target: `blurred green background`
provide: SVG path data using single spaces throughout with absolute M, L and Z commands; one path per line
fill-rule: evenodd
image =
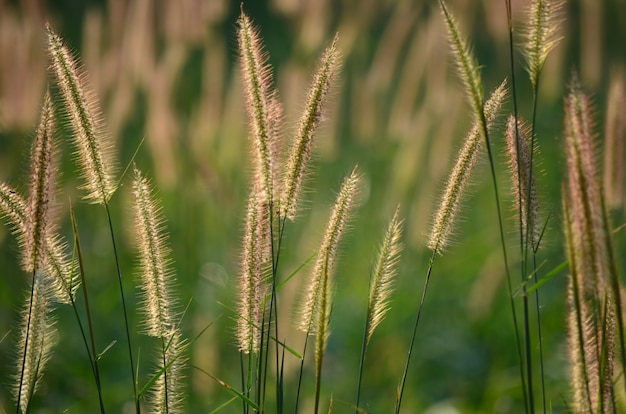
M 237 57 L 235 28 L 240 2 L 223 0 L 0 1 L 0 179 L 25 191 L 29 149 L 47 81 L 44 25 L 47 21 L 80 56 L 123 170 L 143 138 L 136 160 L 157 187 L 167 221 L 181 305 L 190 304 L 182 323 L 185 334 L 191 339 L 210 323 L 215 322 L 192 346 L 189 362 L 239 387 L 239 358 L 233 338 L 235 323 L 229 307 L 234 303 L 247 190 L 251 171 L 247 121 Z M 285 112 L 285 140 L 293 137 L 310 79 L 324 48 L 339 31 L 343 63 L 316 142 L 314 170 L 306 196 L 306 208 L 297 222 L 287 226 L 281 266 L 283 278 L 316 251 L 340 180 L 357 164 L 365 175 L 364 197 L 340 255 L 330 341 L 325 362 L 323 397 L 326 403 L 333 395 L 335 412 L 348 412 L 354 398 L 371 263 L 387 222 L 399 202 L 405 222 L 405 245 L 391 311 L 371 341 L 363 388 L 363 406 L 373 413 L 392 411 L 430 253 L 424 244 L 438 196 L 472 118 L 450 58 L 443 20 L 436 1 L 346 0 L 273 0 L 243 2 L 243 8 L 261 30 Z M 417 339 L 403 406 L 406 413 L 518 413 L 523 409 L 511 315 L 505 286 L 493 196 L 485 160 L 478 168 L 455 233 L 455 244 L 436 262 Z M 573 67 L 596 102 L 600 133 L 610 74 L 625 63 L 626 2 L 579 0 L 567 2 L 562 12 L 561 41 L 548 59 L 541 82 L 537 129 L 540 150 L 538 186 L 543 220 L 550 219 L 539 259 L 542 275 L 564 261 L 560 219 L 560 192 L 564 162 L 561 144 L 562 98 Z M 101 207 L 81 203 L 71 145 L 60 139 L 63 156 L 57 203 L 61 233 L 70 241 L 69 201 L 75 205 L 93 306 L 99 350 L 118 341 L 102 358 L 104 398 L 110 412 L 132 412 L 132 400 L 121 309 L 105 213 Z M 31 412 L 96 412 L 97 399 L 85 351 L 70 307 L 56 309 L 59 338 Z M 449 0 L 449 5 L 469 37 L 480 63 L 486 92 L 510 76 L 505 1 Z M 0 338 L 8 334 L 0 344 L 0 410 L 12 411 L 11 387 L 16 358 L 15 329 L 28 280 L 19 267 L 19 247 L 6 226 L 0 227 Z M 541 288 L 547 396 L 552 413 L 564 412 L 569 397 L 564 303 L 566 275 L 564 271 Z M 135 298 L 136 263 L 128 177 L 111 202 L 122 254 L 122 269 L 130 298 L 131 326 L 140 331 Z M 187 411 L 207 413 L 232 397 L 230 393 L 199 371 L 187 369 Z M 493 137 L 499 170 L 514 281 L 519 283 L 517 229 L 503 149 L 502 118 Z M 280 299 L 281 329 L 290 345 L 300 350 L 304 338 L 294 330 L 291 315 L 308 278 L 307 268 L 288 283 Z M 156 343 L 135 331 L 132 338 L 140 356 L 140 384 L 147 380 Z M 520 54 L 515 55 L 520 114 L 529 119 L 531 91 Z M 287 408 L 292 405 L 298 361 L 287 356 Z M 518 43 L 528 1 L 512 1 Z M 312 362 L 307 361 L 305 413 L 314 388 Z M 226 407 L 223 412 L 240 412 L 240 403 Z M 624 236 L 619 233 L 617 248 L 624 253 Z M 624 214 L 617 212 L 616 225 L 623 223 Z M 513 111 L 510 98 L 504 112 Z

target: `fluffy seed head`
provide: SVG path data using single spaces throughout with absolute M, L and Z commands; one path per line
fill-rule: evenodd
M 150 405 L 150 413 L 157 414 L 171 414 L 184 413 L 184 395 L 183 391 L 184 385 L 184 379 L 183 370 L 187 363 L 187 359 L 186 355 L 188 344 L 183 338 L 178 329 L 175 329 L 162 338 L 161 356 L 158 364 L 160 368 L 166 367 L 155 383 L 149 395 Z
M 265 229 L 269 224 L 265 208 L 259 204 L 256 191 L 251 191 L 247 209 L 239 292 L 239 316 L 237 322 L 236 338 L 239 350 L 245 353 L 258 352 L 260 348 L 260 336 L 265 302 L 266 288 L 264 280 L 264 262 L 267 261 L 263 254 L 266 235 Z
M 538 79 L 544 64 L 550 51 L 557 45 L 561 38 L 558 36 L 559 22 L 558 14 L 562 5 L 562 1 L 548 0 L 533 0 L 530 4 L 528 11 L 528 23 L 524 32 L 524 40 L 522 51 L 526 60 L 526 65 L 533 87 L 537 86 Z
M 518 120 L 517 131 L 515 124 L 515 118 L 510 116 L 507 123 L 506 137 L 507 145 L 507 150 L 512 181 L 512 191 L 516 201 L 517 211 L 521 216 L 523 234 L 529 234 L 529 240 L 534 248 L 538 245 L 540 236 L 541 230 L 538 220 L 538 210 L 539 210 L 535 185 L 533 180 L 530 184 L 530 192 L 529 189 L 529 179 L 531 172 L 531 130 L 524 124 L 522 120 Z M 519 147 L 519 156 L 517 151 Z
M 370 340 L 376 327 L 381 323 L 389 309 L 388 301 L 393 289 L 393 284 L 397 271 L 397 266 L 402 248 L 401 240 L 402 230 L 402 222 L 399 218 L 399 205 L 389 225 L 381 246 L 378 258 L 370 282 L 370 292 L 368 306 L 367 325 L 367 343 Z
M 475 120 L 479 126 L 478 132 L 481 137 L 485 132 L 486 126 L 485 124 L 483 94 L 482 83 L 478 64 L 465 38 L 459 29 L 456 21 L 443 0 L 438 0 L 443 13 L 449 37 L 450 44 L 459 75 L 463 83 L 474 114 Z
M 321 60 L 320 66 L 315 76 L 308 95 L 303 115 L 300 120 L 297 133 L 285 171 L 283 190 L 280 200 L 281 215 L 293 220 L 297 213 L 298 201 L 307 172 L 307 166 L 311 157 L 314 136 L 321 122 L 324 105 L 333 80 L 338 69 L 339 53 L 337 46 L 338 37 L 336 35 L 333 42 L 326 50 Z
M 318 252 L 316 262 L 313 269 L 303 305 L 298 329 L 309 334 L 315 333 L 321 328 L 326 331 L 325 327 L 330 305 L 330 298 L 326 296 L 332 292 L 332 282 L 327 280 L 332 273 L 339 244 L 345 230 L 354 206 L 360 180 L 356 166 L 350 176 L 345 178 L 338 195 L 330 216 L 322 243 Z
M 45 242 L 50 231 L 50 212 L 53 194 L 55 169 L 53 164 L 54 146 L 53 138 L 54 132 L 53 112 L 49 93 L 46 93 L 39 124 L 32 146 L 31 155 L 30 188 L 28 201 L 26 209 L 23 260 L 24 270 L 29 273 L 42 270 L 45 266 Z
M 276 151 L 275 141 L 279 138 L 274 136 L 280 129 L 279 123 L 282 112 L 272 85 L 272 73 L 271 68 L 267 62 L 267 56 L 264 52 L 258 32 L 248 17 L 242 12 L 238 22 L 238 37 L 241 67 L 244 80 L 244 87 L 254 149 L 255 181 L 260 193 L 261 203 L 272 203 L 275 189 Z
M 434 221 L 427 246 L 434 252 L 441 253 L 449 243 L 449 239 L 452 232 L 462 197 L 469 181 L 471 173 L 476 162 L 481 145 L 481 136 L 479 123 L 475 122 L 465 141 L 464 145 L 459 152 L 457 160 L 448 180 L 438 209 L 434 217 Z M 485 106 L 485 118 L 489 129 L 495 119 L 506 94 L 506 80 L 493 93 Z
M 17 351 L 17 370 L 15 377 L 13 393 L 15 400 L 19 402 L 20 412 L 27 413 L 31 396 L 36 392 L 44 372 L 46 364 L 51 354 L 52 349 L 56 342 L 56 330 L 54 326 L 54 320 L 51 314 L 51 308 L 45 279 L 41 273 L 37 273 L 34 279 L 33 294 L 27 299 L 21 312 L 21 318 Z M 31 311 L 29 316 L 29 308 Z
M 169 257 L 169 249 L 166 245 L 167 237 L 160 207 L 154 198 L 148 181 L 135 166 L 134 170 L 133 191 L 135 198 L 134 204 L 137 242 L 140 251 L 141 283 L 143 310 L 145 314 L 146 334 L 155 337 L 163 338 L 170 334 L 175 324 L 174 308 L 176 304 L 171 294 L 171 290 L 174 277 L 171 268 L 171 261 Z
M 66 114 L 73 134 L 74 143 L 77 149 L 76 155 L 80 165 L 80 170 L 85 182 L 82 187 L 87 192 L 85 199 L 95 203 L 106 204 L 116 189 L 113 177 L 113 167 L 110 155 L 112 151 L 111 144 L 104 133 L 96 98 L 85 86 L 87 82 L 80 74 L 79 66 L 76 60 L 63 43 L 62 39 L 47 26 L 48 43 L 51 66 L 64 101 Z

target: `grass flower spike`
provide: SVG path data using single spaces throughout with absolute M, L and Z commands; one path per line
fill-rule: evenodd
M 368 313 L 366 321 L 367 330 L 366 335 L 366 342 L 369 342 L 377 326 L 381 323 L 389 309 L 388 301 L 392 291 L 394 278 L 397 272 L 396 268 L 402 248 L 400 239 L 402 235 L 402 222 L 399 218 L 399 208 L 398 206 L 390 223 L 381 246 L 378 258 L 370 282 L 370 292 L 368 304 Z
M 469 181 L 471 173 L 478 158 L 478 154 L 482 144 L 479 124 L 475 123 L 468 135 L 463 146 L 459 152 L 457 160 L 449 178 L 438 209 L 434 217 L 434 221 L 428 242 L 428 248 L 437 253 L 441 253 L 449 243 L 450 236 L 454 228 L 455 221 L 464 191 Z M 506 80 L 493 93 L 485 106 L 485 116 L 489 128 L 495 119 L 506 94 Z
M 251 191 L 247 209 L 241 272 L 239 290 L 239 316 L 237 322 L 236 336 L 239 350 L 245 353 L 258 353 L 260 346 L 260 340 L 264 310 L 264 304 L 266 292 L 263 275 L 263 236 L 265 232 L 263 230 L 267 225 L 263 219 L 266 209 L 259 205 L 256 191 Z
M 526 61 L 527 68 L 533 88 L 537 88 L 539 76 L 549 53 L 558 43 L 560 39 L 557 34 L 559 28 L 558 13 L 562 5 L 561 0 L 533 0 L 528 11 L 529 21 L 525 31 L 525 39 L 522 50 Z
M 267 57 L 264 53 L 257 29 L 252 24 L 249 18 L 242 12 L 238 22 L 238 36 L 241 66 L 244 79 L 244 87 L 253 140 L 255 165 L 255 177 L 263 202 L 269 203 L 273 201 L 273 195 L 275 190 L 276 168 L 276 146 L 278 137 L 274 136 L 280 129 L 278 124 L 282 112 L 279 105 L 272 87 L 271 67 L 267 64 Z
M 142 299 L 145 316 L 146 334 L 160 339 L 162 355 L 158 363 L 164 371 L 159 378 L 153 391 L 152 413 L 171 413 L 180 412 L 181 398 L 181 371 L 184 360 L 180 353 L 184 352 L 185 345 L 178 328 L 175 310 L 177 304 L 172 294 L 174 278 L 169 257 L 169 250 L 166 246 L 167 237 L 160 207 L 154 199 L 148 181 L 135 166 L 134 169 L 133 191 L 135 198 L 137 241 L 140 251 Z
M 54 73 L 65 104 L 64 109 L 68 118 L 71 129 L 74 135 L 74 142 L 77 149 L 77 157 L 81 166 L 81 173 L 85 182 L 82 188 L 87 192 L 85 199 L 98 204 L 106 204 L 116 189 L 113 177 L 113 170 L 111 158 L 111 145 L 104 133 L 96 100 L 92 93 L 85 88 L 86 81 L 80 73 L 78 63 L 63 43 L 62 39 L 48 27 L 48 43 L 52 69 Z
M 19 405 L 19 411 L 26 414 L 29 410 L 29 405 L 31 398 L 36 391 L 44 372 L 45 366 L 50 356 L 52 348 L 56 343 L 56 330 L 54 326 L 54 320 L 51 315 L 50 292 L 47 291 L 46 280 L 42 273 L 37 272 L 32 289 L 28 291 L 32 295 L 27 299 L 21 314 L 21 323 L 19 333 L 18 349 L 19 351 L 15 384 L 20 384 L 14 388 L 14 396 Z
M 339 53 L 337 47 L 338 36 L 335 36 L 333 42 L 326 50 L 321 60 L 321 64 L 316 74 L 308 95 L 304 112 L 300 120 L 297 133 L 285 171 L 285 178 L 283 186 L 283 192 L 280 199 L 281 203 L 281 215 L 292 220 L 296 217 L 298 201 L 306 175 L 307 166 L 312 152 L 313 139 L 322 118 L 323 107 L 333 80 L 338 69 Z
M 520 165 L 518 170 L 517 164 L 518 160 L 517 150 L 515 118 L 510 116 L 507 123 L 506 135 L 508 159 L 513 182 L 512 186 L 518 212 L 521 215 L 523 235 L 530 231 L 529 239 L 534 250 L 538 246 L 541 230 L 538 220 L 538 212 L 539 210 L 536 191 L 533 180 L 531 183 L 530 191 L 528 188 L 531 156 L 530 152 L 531 141 L 529 128 L 519 120 L 517 127 L 517 133 L 519 133 L 519 159 Z
M 486 123 L 484 111 L 483 91 L 481 78 L 478 64 L 466 40 L 460 31 L 457 23 L 443 0 L 438 0 L 445 18 L 445 21 L 453 53 L 459 74 L 465 87 L 475 119 L 478 124 L 478 134 L 486 140 Z

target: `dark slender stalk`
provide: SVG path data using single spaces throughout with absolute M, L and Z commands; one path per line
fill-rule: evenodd
M 429 261 L 429 264 L 420 301 L 410 343 L 405 367 L 399 388 L 397 398 L 395 410 L 395 414 L 399 414 L 400 410 L 407 376 L 411 357 L 417 330 L 424 304 L 429 282 L 434 262 L 437 252 L 437 248 L 434 248 Z
M 32 273 L 31 292 L 30 290 L 29 308 L 27 320 L 25 341 L 24 344 L 24 350 L 22 360 L 20 378 L 20 382 L 18 390 L 16 410 L 16 414 L 20 414 L 20 407 L 24 376 L 27 354 L 29 340 L 30 330 L 32 311 L 34 291 L 34 288 L 36 280 L 36 269 L 34 269 Z
M 528 221 L 530 208 L 530 182 L 528 183 L 529 187 L 528 193 L 525 200 L 522 196 L 523 191 L 521 179 L 520 140 L 520 135 L 518 126 L 519 114 L 518 116 L 517 93 L 515 71 L 513 26 L 510 0 L 506 0 L 507 17 L 509 40 L 509 57 L 510 61 L 512 101 L 513 105 L 514 115 L 516 155 L 516 163 L 518 182 L 517 188 L 519 204 L 518 224 L 519 226 L 520 250 L 520 265 L 522 288 L 522 298 L 523 304 L 525 360 L 528 383 L 523 385 L 529 392 L 525 396 L 527 407 L 527 412 L 534 413 L 534 400 L 530 327 L 529 307 L 525 281 L 527 270 L 527 253 L 530 228 L 530 222 Z M 526 218 L 523 217 L 524 211 L 524 206 L 526 209 Z M 526 219 L 526 229 L 524 229 L 524 219 Z
M 130 369 L 132 377 L 135 408 L 137 414 L 140 414 L 140 406 L 137 391 L 137 386 L 132 349 L 126 302 L 124 293 L 119 257 L 116 244 L 112 220 L 108 203 L 104 203 L 107 216 L 116 266 L 117 275 L 120 291 L 124 316 L 125 328 L 127 339 L 129 357 Z
M 298 378 L 298 383 L 296 396 L 294 413 L 297 414 L 298 412 L 298 407 L 301 388 L 303 373 L 304 364 L 305 360 L 308 341 L 309 337 L 309 333 L 307 332 L 304 345 L 302 356 L 299 373 Z
M 70 202 L 70 214 L 74 236 L 74 241 L 78 260 L 79 272 L 82 287 L 85 300 L 85 308 L 87 317 L 88 327 L 91 345 L 91 351 L 93 355 L 90 359 L 93 363 L 92 367 L 94 374 L 99 400 L 101 413 L 104 414 L 105 412 L 102 395 L 101 381 L 99 371 L 97 350 L 95 340 L 94 330 L 86 278 L 84 272 L 84 267 L 82 258 L 82 254 L 77 223 L 72 204 Z M 75 306 L 74 305 L 76 315 L 82 332 L 82 325 Z M 86 343 L 87 349 L 89 352 L 89 348 Z M 74 303 L 73 298 L 71 303 Z
M 244 378 L 246 378 L 244 372 L 245 372 L 243 358 L 244 353 L 243 352 L 239 352 L 240 360 L 240 364 L 241 384 L 244 395 L 248 398 L 250 398 L 249 387 L 248 389 L 247 383 L 248 381 Z M 243 408 L 243 413 L 246 414 L 247 412 L 246 407 L 247 409 L 247 405 L 245 401 L 246 400 L 242 400 Z
M 163 337 L 161 337 L 162 352 L 163 372 L 164 385 L 165 399 L 165 404 L 166 414 L 170 413 L 169 412 L 168 393 L 168 387 L 167 370 L 168 362 L 166 356 L 166 347 L 165 342 Z
M 366 314 L 366 320 L 361 352 L 359 367 L 358 381 L 355 407 L 356 405 L 356 414 L 360 413 L 359 412 L 359 408 L 361 388 L 364 365 L 367 349 L 367 334 L 369 326 L 369 318 Z M 368 312 L 369 315 L 369 309 Z

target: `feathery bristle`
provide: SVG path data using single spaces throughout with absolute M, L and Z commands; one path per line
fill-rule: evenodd
M 325 328 L 326 321 L 330 298 L 326 297 L 332 290 L 332 283 L 326 280 L 332 275 L 335 259 L 340 241 L 344 233 L 354 206 L 360 180 L 361 179 L 356 166 L 350 176 L 345 178 L 343 182 L 330 216 L 322 243 L 318 252 L 316 261 L 303 305 L 298 329 L 309 334 L 316 333 L 320 327 Z
M 47 30 L 51 67 L 54 73 L 65 104 L 66 112 L 74 137 L 74 142 L 77 149 L 77 157 L 81 166 L 81 173 L 85 182 L 81 188 L 85 189 L 87 193 L 85 199 L 95 203 L 106 204 L 116 189 L 113 179 L 113 167 L 111 161 L 112 146 L 108 139 L 103 132 L 99 113 L 95 96 L 85 88 L 86 81 L 81 77 L 78 64 L 61 39 L 48 25 Z
M 256 167 L 255 180 L 259 189 L 262 203 L 268 203 L 273 202 L 273 195 L 276 187 L 275 183 L 276 157 L 273 141 L 277 138 L 272 135 L 279 129 L 280 107 L 277 103 L 275 92 L 272 88 L 272 73 L 271 68 L 267 62 L 267 56 L 264 52 L 258 32 L 253 26 L 249 18 L 242 12 L 238 22 L 238 35 L 240 58 L 244 80 L 244 87 L 255 152 L 254 158 Z
M 45 265 L 45 242 L 50 231 L 50 210 L 52 202 L 54 183 L 54 167 L 53 163 L 54 149 L 53 134 L 54 130 L 53 112 L 49 93 L 46 93 L 39 124 L 32 146 L 31 156 L 30 191 L 26 210 L 25 231 L 22 257 L 24 270 L 29 273 L 42 270 Z
M 533 248 L 536 248 L 539 242 L 541 230 L 538 220 L 538 212 L 539 210 L 535 185 L 533 180 L 530 184 L 530 192 L 528 188 L 529 179 L 531 172 L 531 130 L 524 124 L 522 120 L 518 120 L 516 131 L 515 116 L 510 116 L 508 120 L 506 134 L 508 159 L 511 173 L 513 194 L 515 198 L 517 208 L 516 210 L 521 216 L 523 234 L 529 234 L 529 240 Z M 519 146 L 519 158 L 517 151 Z
M 159 360 L 160 369 L 166 367 L 155 383 L 150 395 L 150 412 L 154 414 L 175 414 L 185 412 L 183 408 L 184 404 L 183 385 L 184 387 L 184 377 L 182 372 L 187 361 L 185 354 L 188 344 L 182 337 L 178 329 L 175 329 L 162 338 L 162 342 L 164 349 L 161 349 L 163 356 Z
M 339 53 L 337 48 L 338 36 L 336 35 L 332 43 L 326 50 L 321 60 L 320 66 L 316 74 L 308 95 L 303 115 L 300 120 L 298 130 L 285 171 L 283 190 L 280 200 L 281 216 L 293 220 L 297 213 L 298 201 L 307 172 L 307 166 L 311 157 L 314 136 L 321 122 L 324 104 L 333 80 L 338 68 Z
M 434 221 L 427 246 L 434 252 L 439 253 L 448 245 L 460 204 L 474 166 L 477 160 L 479 151 L 482 145 L 480 127 L 479 123 L 475 122 L 465 141 L 464 145 L 459 152 L 457 160 L 448 180 L 438 209 L 434 217 Z M 490 128 L 498 113 L 501 105 L 506 95 L 506 80 L 493 93 L 485 106 L 485 117 L 487 124 L 487 128 Z
M 34 285 L 32 291 L 32 297 L 28 298 L 21 313 L 21 322 L 19 331 L 17 372 L 15 377 L 14 398 L 19 401 L 19 408 L 22 413 L 28 413 L 30 399 L 37 389 L 43 375 L 46 364 L 50 356 L 52 348 L 56 342 L 56 330 L 54 326 L 54 320 L 51 315 L 51 307 L 48 299 L 50 295 L 46 291 L 46 281 L 41 273 L 37 273 L 34 279 Z M 33 308 L 30 315 L 29 308 Z M 26 355 L 23 354 L 26 349 Z
M 44 250 L 46 267 L 44 272 L 47 279 L 49 279 L 47 292 L 50 292 L 50 300 L 59 303 L 70 303 L 70 294 L 74 294 L 79 282 L 77 278 L 72 279 L 72 265 L 64 252 L 65 248 L 65 244 L 58 235 L 48 234 L 45 240 Z M 0 212 L 7 218 L 7 223 L 12 229 L 19 243 L 23 245 L 26 229 L 26 223 L 27 209 L 25 200 L 13 189 L 4 183 L 0 183 Z
M 259 351 L 266 289 L 264 285 L 263 266 L 265 260 L 263 256 L 263 230 L 268 224 L 263 213 L 267 211 L 259 205 L 256 191 L 251 191 L 247 209 L 241 272 L 240 278 L 239 301 L 239 313 L 236 336 L 239 351 L 246 353 L 255 353 Z
M 528 23 L 525 32 L 525 41 L 522 48 L 531 82 L 534 88 L 536 88 L 541 71 L 549 53 L 558 43 L 561 40 L 557 33 L 559 25 L 558 13 L 562 5 L 562 1 L 548 0 L 533 0 L 528 11 Z
M 475 117 L 475 121 L 478 125 L 478 134 L 485 139 L 488 138 L 483 136 L 486 132 L 486 120 L 484 114 L 484 108 L 482 83 L 478 64 L 469 47 L 465 38 L 459 29 L 456 21 L 443 0 L 438 0 L 443 12 L 456 65 L 460 76 L 463 82 Z
M 619 208 L 623 206 L 624 202 L 624 173 L 624 159 L 626 156 L 625 146 L 626 136 L 626 123 L 624 109 L 626 106 L 626 95 L 623 70 L 613 72 L 611 79 L 606 110 L 605 131 L 604 160 L 604 188 L 608 206 L 612 208 Z
M 402 222 L 399 218 L 399 205 L 389 225 L 381 246 L 379 254 L 370 283 L 370 292 L 368 306 L 367 325 L 367 342 L 369 342 L 374 331 L 384 318 L 389 309 L 388 301 L 393 289 L 393 284 L 397 271 L 396 267 L 399 260 L 402 247 L 401 241 L 402 229 Z
M 160 207 L 154 198 L 148 181 L 135 166 L 134 169 L 133 191 L 135 198 L 135 209 L 137 240 L 137 244 L 140 250 L 141 282 L 143 309 L 145 313 L 146 335 L 162 338 L 169 334 L 175 325 L 175 317 L 173 310 L 176 304 L 170 292 L 174 277 L 171 268 L 171 261 L 169 257 L 169 250 L 166 246 L 167 237 Z

